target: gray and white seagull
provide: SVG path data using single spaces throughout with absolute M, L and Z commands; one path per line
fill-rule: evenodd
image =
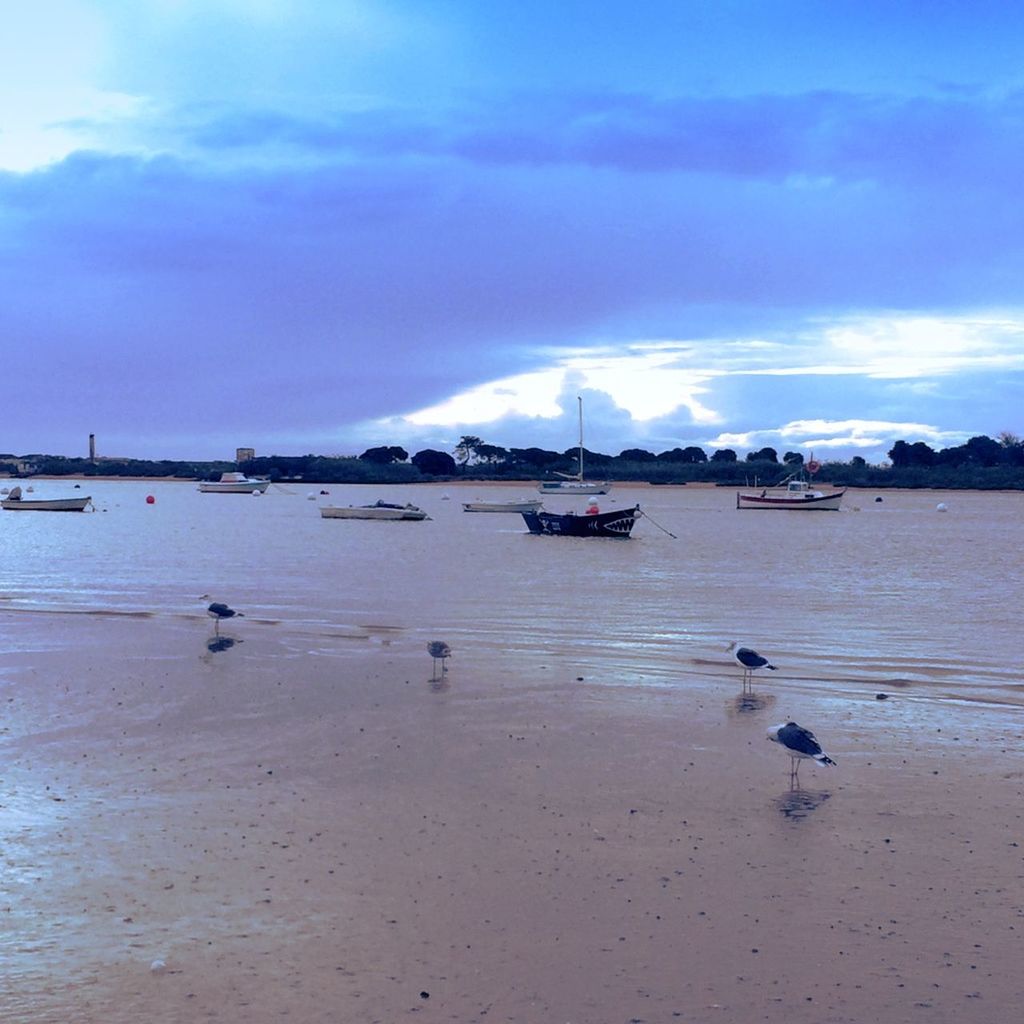
M 812 732 L 793 721 L 772 726 L 767 733 L 768 739 L 779 744 L 791 757 L 791 782 L 798 782 L 799 761 L 806 759 L 812 760 L 824 765 L 836 765 L 835 761 L 826 754 Z
M 736 660 L 743 670 L 743 685 L 745 690 L 752 682 L 752 674 L 761 668 L 773 671 L 777 670 L 775 666 L 753 649 L 738 645 L 738 641 L 733 641 L 726 650 L 733 653 Z

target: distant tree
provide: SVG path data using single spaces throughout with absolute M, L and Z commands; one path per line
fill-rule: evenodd
M 456 471 L 456 464 L 454 458 L 448 453 L 430 449 L 426 449 L 416 453 L 412 458 L 411 462 L 422 474 L 434 476 L 445 476 L 454 475 Z
M 971 460 L 969 451 L 965 445 L 953 446 L 940 450 L 935 453 L 934 460 L 932 464 L 936 466 L 958 468 L 969 464 Z
M 1002 451 L 1001 461 L 1007 465 L 1017 467 L 1024 466 L 1024 442 L 1017 436 L 1007 431 L 1002 431 L 998 438 Z
M 737 453 L 731 449 L 719 449 L 714 452 L 710 458 L 710 462 L 737 462 Z
M 479 446 L 483 444 L 482 438 L 472 435 L 464 435 L 454 449 L 454 454 L 459 463 L 464 466 L 471 464 L 475 459 Z
M 935 451 L 923 441 L 919 441 L 910 446 L 911 464 L 924 467 L 934 465 L 935 459 Z
M 856 455 L 851 458 L 850 462 L 851 466 L 860 469 L 864 469 L 867 465 L 866 460 L 862 456 Z
M 592 467 L 603 466 L 607 466 L 614 458 L 606 454 L 594 452 L 584 448 L 584 458 L 586 466 Z M 570 460 L 575 464 L 578 458 L 579 452 L 579 447 L 574 447 L 566 450 L 563 454 L 563 457 Z
M 387 465 L 398 462 L 405 462 L 408 458 L 408 453 L 403 448 L 395 446 L 382 446 L 369 449 L 363 452 L 358 458 L 364 461 L 379 465 Z
M 1001 460 L 1002 448 L 998 442 L 986 436 L 977 436 L 969 439 L 965 446 L 972 461 L 979 463 L 983 466 L 989 467 L 998 465 Z
M 802 454 L 797 452 L 786 452 L 783 457 L 783 463 L 786 465 L 802 466 L 804 463 L 804 458 Z
M 910 446 L 905 440 L 897 440 L 887 454 L 891 462 L 893 467 L 899 469 L 907 467 L 910 463 Z
M 692 464 L 703 463 L 708 461 L 707 455 L 702 448 L 694 446 L 689 446 L 684 449 L 677 447 L 668 451 L 660 453 L 655 457 L 660 461 Z
M 657 456 L 653 453 L 646 450 L 635 448 L 623 450 L 619 455 L 618 458 L 625 461 L 642 462 L 651 462 L 656 460 Z
M 682 448 L 677 447 L 657 454 L 656 459 L 660 462 L 672 463 L 677 462 L 681 463 L 685 461 Z
M 509 460 L 515 464 L 540 469 L 544 469 L 562 461 L 563 456 L 556 452 L 534 447 L 524 449 L 512 447 L 509 451 Z
M 750 462 L 759 461 L 778 463 L 778 456 L 776 450 L 770 447 L 766 447 L 754 452 L 750 452 L 746 457 L 746 461 Z
M 505 448 L 488 444 L 480 443 L 475 446 L 474 453 L 477 462 L 492 465 L 496 465 L 501 464 L 507 461 L 509 453 Z

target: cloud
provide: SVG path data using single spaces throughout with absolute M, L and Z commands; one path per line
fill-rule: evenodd
M 1024 273 L 1024 214 L 1017 199 L 1023 101 L 1014 84 L 1016 54 L 949 47 L 951 88 L 919 77 L 935 63 L 912 40 L 978 38 L 978 17 L 927 24 L 886 15 L 900 73 L 867 76 L 853 41 L 876 37 L 877 25 L 851 6 L 786 27 L 792 50 L 774 49 L 750 31 L 778 27 L 760 8 L 734 25 L 670 3 L 641 20 L 589 5 L 582 34 L 576 6 L 525 4 L 523 20 L 499 24 L 470 5 L 195 2 L 100 9 L 66 0 L 72 32 L 60 32 L 52 79 L 61 88 L 20 125 L 40 146 L 16 173 L 0 173 L 0 336 L 12 340 L 4 368 L 19 384 L 6 409 L 27 450 L 40 448 L 38 408 L 56 440 L 97 430 L 124 450 L 162 437 L 199 455 L 234 449 L 233 439 L 325 449 L 456 435 L 486 427 L 494 444 L 569 446 L 577 389 L 588 391 L 588 438 L 603 447 L 708 445 L 720 436 L 786 437 L 787 424 L 821 422 L 801 436 L 854 451 L 906 423 L 940 431 L 1017 429 L 1022 369 L 1017 284 Z M 36 37 L 12 30 L 15 49 Z M 805 55 L 785 69 L 782 52 Z

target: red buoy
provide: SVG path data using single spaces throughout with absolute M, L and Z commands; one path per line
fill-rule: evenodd
M 155 503 L 155 497 L 152 495 L 147 495 L 146 499 L 146 503 L 151 505 Z

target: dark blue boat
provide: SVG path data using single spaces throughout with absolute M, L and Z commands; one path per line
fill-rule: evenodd
M 636 520 L 642 514 L 638 505 L 631 508 L 598 513 L 580 515 L 573 513 L 559 514 L 542 511 L 525 511 L 521 512 L 530 534 L 581 537 L 608 537 L 628 540 Z

